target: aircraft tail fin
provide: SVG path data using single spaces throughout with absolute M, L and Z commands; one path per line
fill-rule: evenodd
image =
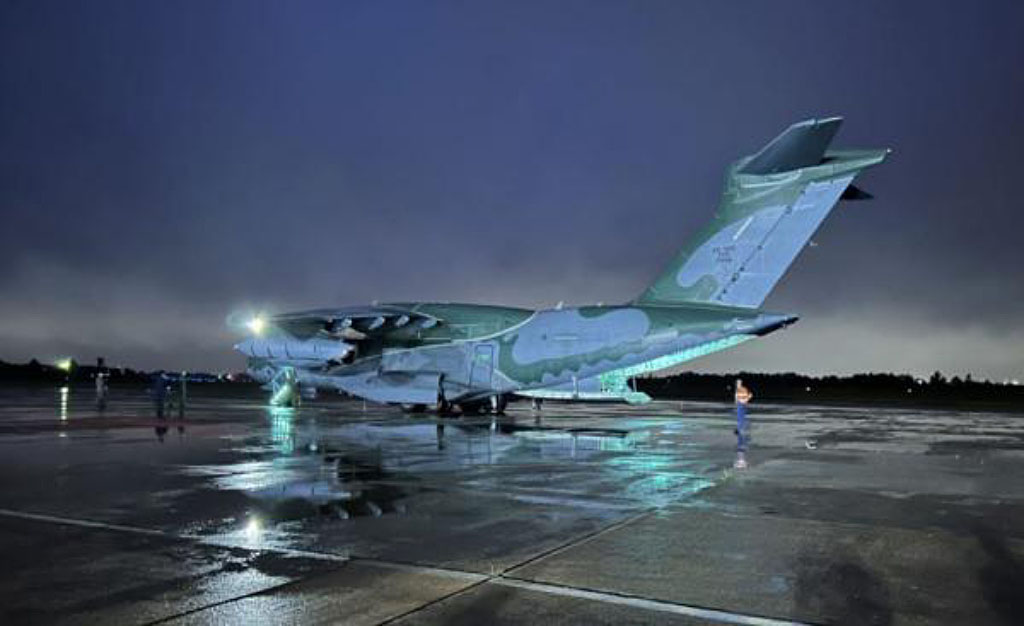
M 760 306 L 841 197 L 862 198 L 868 195 L 855 187 L 847 194 L 849 185 L 861 171 L 884 160 L 890 150 L 829 150 L 830 145 L 843 119 L 833 117 L 794 124 L 755 154 L 739 160 L 729 168 L 720 205 L 712 221 L 692 238 L 663 273 L 634 301 L 638 304 L 665 305 L 700 303 L 756 308 Z

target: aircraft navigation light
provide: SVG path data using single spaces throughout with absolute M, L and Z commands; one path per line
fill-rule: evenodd
M 248 539 L 253 540 L 259 540 L 262 529 L 261 521 L 256 517 L 251 517 L 245 528 L 245 533 Z
M 266 323 L 262 316 L 257 315 L 250 320 L 246 325 L 249 329 L 254 335 L 261 335 L 265 328 Z
M 67 372 L 71 370 L 72 364 L 72 360 L 69 358 L 64 358 L 59 360 L 55 362 L 56 367 L 61 370 Z

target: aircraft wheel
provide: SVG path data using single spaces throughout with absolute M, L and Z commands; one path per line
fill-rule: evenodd
M 489 402 L 472 401 L 474 402 L 470 402 L 462 403 L 458 405 L 463 415 L 480 415 L 489 413 L 490 406 Z

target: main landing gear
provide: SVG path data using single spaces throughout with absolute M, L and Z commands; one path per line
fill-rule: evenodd
M 452 415 L 453 411 L 455 405 L 454 405 L 446 400 L 443 395 L 440 395 L 437 400 L 436 407 L 436 411 L 439 415 L 443 416 L 447 416 Z
M 468 402 L 454 403 L 448 401 L 443 395 L 439 395 L 436 405 L 437 415 L 444 416 L 462 415 L 466 416 L 487 414 L 504 415 L 508 402 L 507 395 L 499 394 L 485 399 Z

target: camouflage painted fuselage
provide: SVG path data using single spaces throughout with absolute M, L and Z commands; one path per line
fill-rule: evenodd
M 470 304 L 400 304 L 396 306 L 445 320 L 428 330 L 412 324 L 384 332 L 360 343 L 360 354 L 351 363 L 325 368 L 298 368 L 299 384 L 334 388 L 382 402 L 434 403 L 440 385 L 446 399 L 464 401 L 497 394 L 564 385 L 643 363 L 729 337 L 746 338 L 774 330 L 796 318 L 730 307 L 702 306 L 596 306 L 538 311 Z M 260 380 L 268 381 L 282 362 L 275 358 L 251 358 L 249 371 Z
M 267 337 L 250 339 L 235 346 L 250 357 L 249 370 L 258 380 L 269 380 L 288 367 L 300 385 L 333 388 L 379 402 L 430 404 L 438 400 L 464 402 L 511 393 L 580 395 L 581 388 L 603 390 L 610 384 L 621 393 L 626 378 L 663 369 L 773 331 L 794 321 L 797 317 L 761 311 L 764 300 L 839 200 L 867 195 L 849 186 L 859 172 L 884 160 L 889 150 L 828 150 L 841 121 L 838 117 L 796 123 L 753 155 L 738 160 L 728 168 L 721 202 L 711 222 L 686 243 L 678 255 L 638 298 L 622 306 L 593 306 L 536 311 L 483 305 L 406 303 L 308 311 L 271 317 Z

